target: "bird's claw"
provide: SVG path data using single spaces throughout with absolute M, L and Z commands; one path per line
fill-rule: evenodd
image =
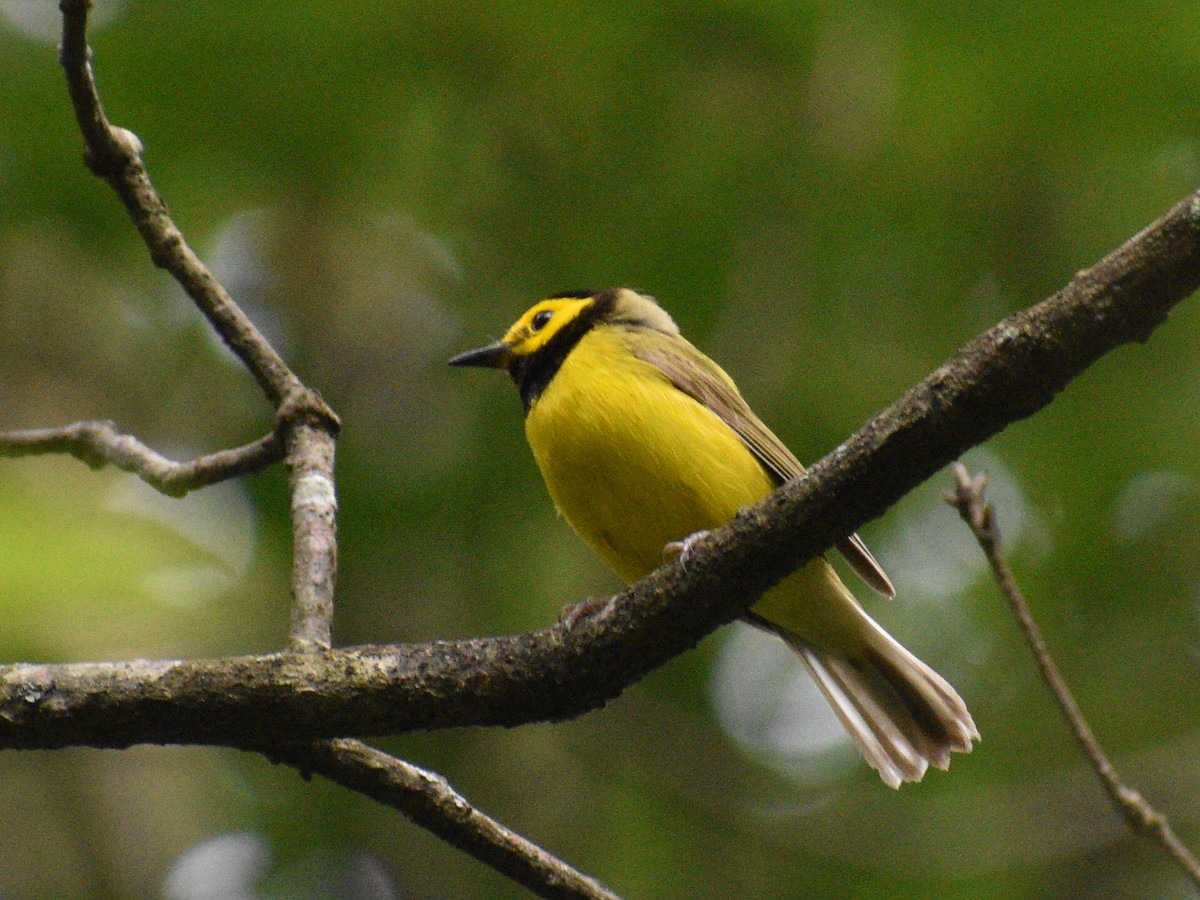
M 582 620 L 598 613 L 607 605 L 608 598 L 588 598 L 582 601 L 564 606 L 560 611 L 559 620 L 570 631 Z
M 688 558 L 697 544 L 710 534 L 710 530 L 700 530 L 677 541 L 673 541 L 665 545 L 663 552 L 664 563 L 677 559 L 686 572 Z

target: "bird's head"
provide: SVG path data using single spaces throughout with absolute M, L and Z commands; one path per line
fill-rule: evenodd
M 603 325 L 650 329 L 678 335 L 678 329 L 671 317 L 650 297 L 624 287 L 600 291 L 588 290 L 561 292 L 540 301 L 524 312 L 499 341 L 458 355 L 449 360 L 449 365 L 494 368 L 507 371 L 517 385 L 527 409 L 581 338 L 593 328 Z

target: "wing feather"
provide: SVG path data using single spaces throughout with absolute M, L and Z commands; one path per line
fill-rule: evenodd
M 680 336 L 671 342 L 638 340 L 634 338 L 629 344 L 635 355 L 659 369 L 676 388 L 713 412 L 731 428 L 779 484 L 800 476 L 805 471 L 802 464 L 756 415 L 741 396 L 733 381 L 719 366 Z M 888 598 L 895 595 L 894 586 L 860 538 L 855 534 L 838 541 L 836 546 L 856 573 L 875 591 Z

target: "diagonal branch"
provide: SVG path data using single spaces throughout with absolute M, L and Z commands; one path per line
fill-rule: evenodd
M 593 615 L 528 634 L 464 641 L 188 662 L 136 662 L 0 668 L 0 746 L 49 747 L 76 744 L 126 745 L 139 742 L 225 743 L 240 747 L 272 735 L 290 741 L 471 725 L 509 725 L 570 717 L 602 705 L 645 674 L 695 644 L 704 635 L 737 617 L 779 578 L 886 510 L 893 502 L 967 449 L 1048 404 L 1065 385 L 1106 352 L 1129 341 L 1144 340 L 1173 307 L 1200 284 L 1200 193 L 1186 200 L 1046 301 L 1010 316 L 972 342 L 807 472 L 696 544 L 685 569 L 676 562 L 659 569 Z
M 120 433 L 111 421 L 82 421 L 61 427 L 0 432 L 0 456 L 17 457 L 58 453 L 70 454 L 96 469 L 108 463 L 135 475 L 168 496 L 181 497 L 193 490 L 222 481 L 263 470 L 283 458 L 282 446 L 276 434 L 272 433 L 241 447 L 223 450 L 185 462 L 176 462 L 168 459 L 132 436 Z
M 274 406 L 279 406 L 287 396 L 302 389 L 301 383 L 186 242 L 172 220 L 143 163 L 141 142 L 132 132 L 109 124 L 96 88 L 86 36 L 90 0 L 60 0 L 64 23 L 59 60 L 65 72 L 71 101 L 85 144 L 85 162 L 96 175 L 105 179 L 119 195 L 148 248 L 154 264 L 169 271 L 239 359 L 245 364 Z
M 947 493 L 946 500 L 957 510 L 976 538 L 992 568 L 997 583 L 1032 652 L 1040 674 L 1118 813 L 1134 831 L 1152 836 L 1183 870 L 1196 886 L 1200 888 L 1200 863 L 1172 828 L 1167 817 L 1152 806 L 1136 791 L 1125 784 L 1097 739 L 1074 698 L 1050 652 L 1028 605 L 1019 589 L 1003 548 L 993 507 L 983 499 L 987 479 L 982 473 L 973 479 L 960 463 L 954 469 L 955 491 Z
M 364 794 L 393 807 L 450 844 L 466 852 L 541 897 L 616 900 L 616 895 L 596 880 L 582 874 L 475 808 L 441 776 L 400 760 L 352 740 L 332 740 L 305 745 L 281 745 L 266 751 L 268 758 L 291 765 L 302 772 L 320 774 L 341 785 Z

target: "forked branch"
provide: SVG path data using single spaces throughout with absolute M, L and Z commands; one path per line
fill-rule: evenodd
M 124 203 L 157 266 L 167 269 L 255 378 L 276 410 L 276 431 L 250 446 L 218 452 L 188 463 L 172 463 L 108 423 L 84 422 L 62 428 L 0 434 L 0 456 L 66 451 L 95 466 L 108 461 L 136 474 L 165 493 L 177 496 L 214 481 L 257 470 L 284 458 L 288 466 L 294 548 L 291 644 L 295 652 L 314 655 L 330 647 L 337 557 L 334 463 L 338 418 L 317 392 L 304 386 L 184 240 L 144 168 L 141 142 L 133 133 L 108 123 L 96 87 L 85 37 L 91 0 L 62 0 L 63 30 L 60 58 L 86 149 L 85 160 L 94 173 L 108 181 Z M 473 808 L 443 778 L 350 740 L 285 745 L 267 753 L 306 772 L 314 771 L 404 813 L 419 824 L 540 895 L 548 897 L 613 898 L 607 889 Z

